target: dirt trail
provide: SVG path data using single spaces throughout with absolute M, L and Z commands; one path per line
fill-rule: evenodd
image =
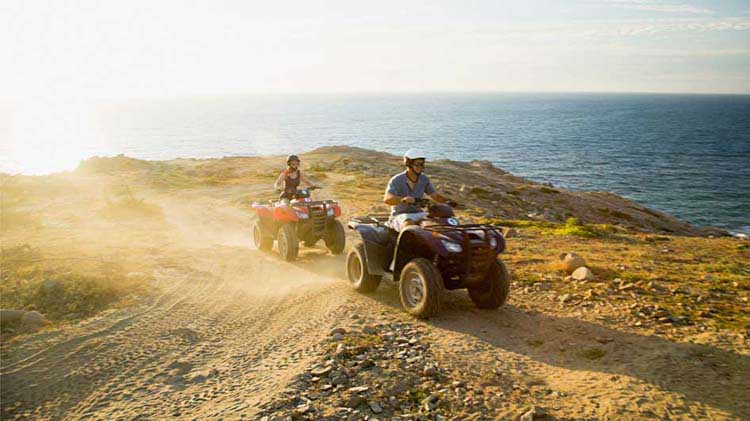
M 25 414 L 36 417 L 76 419 L 89 416 L 100 418 L 131 417 L 136 414 L 149 418 L 166 415 L 209 416 L 247 411 L 281 386 L 287 378 L 299 370 L 341 312 L 341 291 L 331 280 L 279 262 L 258 252 L 226 247 L 221 247 L 196 253 L 192 266 L 176 269 L 163 269 L 155 274 L 167 291 L 148 306 L 115 312 L 70 332 L 62 332 L 20 347 L 2 361 L 3 419 Z
M 169 258 L 152 273 L 164 294 L 141 306 L 114 311 L 68 329 L 29 336 L 4 355 L 0 368 L 2 387 L 2 418 L 71 419 L 251 418 L 273 401 L 292 380 L 322 358 L 332 327 L 348 324 L 354 317 L 370 325 L 398 321 L 422 326 L 442 367 L 477 392 L 473 418 L 513 418 L 531 404 L 543 405 L 556 417 L 578 419 L 750 419 L 750 358 L 746 355 L 704 346 L 639 335 L 571 317 L 556 315 L 552 309 L 537 309 L 519 293 L 500 311 L 477 311 L 464 292 L 449 293 L 444 313 L 428 322 L 413 320 L 402 312 L 394 289 L 385 283 L 374 296 L 363 296 L 351 292 L 342 277 L 344 256 L 331 257 L 322 249 L 305 250 L 295 264 L 282 263 L 277 257 L 249 249 L 246 215 L 230 207 L 208 206 L 197 197 L 162 199 L 161 205 L 170 207 L 170 222 L 192 246 L 182 246 L 178 254 L 162 251 Z M 593 358 L 581 357 L 590 348 L 605 349 L 606 356 Z

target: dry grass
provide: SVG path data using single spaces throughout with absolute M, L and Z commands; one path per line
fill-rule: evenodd
M 41 311 L 49 320 L 77 319 L 89 316 L 113 305 L 125 304 L 135 296 L 142 296 L 148 293 L 149 278 L 144 274 L 128 274 L 122 266 L 112 262 L 106 262 L 80 255 L 66 259 L 47 258 L 39 249 L 26 245 L 1 249 L 0 266 L 2 270 L 0 277 L 0 305 L 4 308 L 35 310 Z

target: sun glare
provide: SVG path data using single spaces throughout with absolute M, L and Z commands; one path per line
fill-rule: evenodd
M 4 166 L 3 171 L 20 172 L 27 174 L 41 174 L 74 169 L 80 160 L 90 156 L 107 152 L 96 140 L 96 127 L 92 103 L 46 98 L 22 102 L 15 105 L 11 111 L 9 151 Z

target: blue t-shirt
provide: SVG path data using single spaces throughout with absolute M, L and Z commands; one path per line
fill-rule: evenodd
M 400 197 L 410 196 L 416 198 L 422 198 L 424 194 L 433 195 L 436 191 L 428 177 L 424 174 L 420 175 L 413 189 L 408 186 L 408 178 L 405 171 L 392 177 L 389 182 L 387 187 L 386 192 Z M 402 203 L 391 208 L 391 214 L 395 215 L 403 213 L 414 213 L 422 211 L 415 205 Z

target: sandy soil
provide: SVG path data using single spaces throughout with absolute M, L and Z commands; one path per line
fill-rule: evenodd
M 534 296 L 513 291 L 508 305 L 497 311 L 477 311 L 465 292 L 451 292 L 442 315 L 428 321 L 413 320 L 402 312 L 395 289 L 385 282 L 373 296 L 352 293 L 343 277 L 344 256 L 331 256 L 322 246 L 303 250 L 299 260 L 292 264 L 281 262 L 275 254 L 264 254 L 250 247 L 250 213 L 230 201 L 239 193 L 252 195 L 266 186 L 239 186 L 216 193 L 201 190 L 149 197 L 165 210 L 166 223 L 159 231 L 135 224 L 143 243 L 128 242 L 127 247 L 142 249 L 144 270 L 150 272 L 161 294 L 139 305 L 111 311 L 74 325 L 22 337 L 4 348 L 0 374 L 2 385 L 2 419 L 253 419 L 268 412 L 269 404 L 278 401 L 294 380 L 324 358 L 331 345 L 330 332 L 334 327 L 403 323 L 420 330 L 447 382 L 461 381 L 461 389 L 448 398 L 467 403 L 446 417 L 460 419 L 511 419 L 523 414 L 530 405 L 541 405 L 552 417 L 567 419 L 750 419 L 750 357 L 746 351 L 694 344 L 692 337 L 678 342 L 579 317 L 535 300 Z M 585 351 L 594 348 L 606 351 L 603 357 L 587 358 Z M 125 238 L 107 238 L 106 244 L 125 247 Z M 335 407 L 337 403 L 320 398 L 319 407 Z M 363 408 L 354 418 L 375 417 Z M 71 234 L 65 241 L 82 240 Z M 93 233 L 80 234 L 92 241 Z M 97 223 L 100 229 L 116 229 Z

